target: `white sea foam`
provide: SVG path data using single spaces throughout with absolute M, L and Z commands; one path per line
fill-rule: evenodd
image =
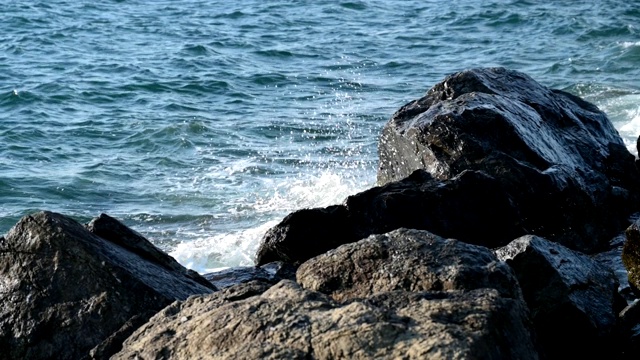
M 616 94 L 605 98 L 597 102 L 597 105 L 605 112 L 619 132 L 628 149 L 632 154 L 637 155 L 636 143 L 637 139 L 640 134 L 640 94 L 627 92 L 622 94 Z
M 270 221 L 256 227 L 232 232 L 200 237 L 190 241 L 181 243 L 169 254 L 186 267 L 202 273 L 210 272 L 224 268 L 230 265 L 239 266 L 247 266 L 253 264 L 253 256 L 257 248 L 260 239 L 265 231 L 277 223 L 277 221 Z
M 636 42 L 623 42 L 619 44 L 624 48 L 627 48 L 640 46 L 640 41 Z
M 246 197 L 234 200 L 235 205 L 229 207 L 229 216 L 247 219 L 267 219 L 252 227 L 215 234 L 190 234 L 190 239 L 177 245 L 170 254 L 184 266 L 202 273 L 210 272 L 227 266 L 245 266 L 254 264 L 254 255 L 265 232 L 289 213 L 301 208 L 322 207 L 340 203 L 348 196 L 373 185 L 373 173 L 359 177 L 340 174 L 336 171 L 325 171 L 315 175 L 308 174 L 303 178 L 273 180 L 267 177 L 263 180 L 272 184 L 264 184 L 263 188 L 271 190 L 263 194 L 248 194 Z

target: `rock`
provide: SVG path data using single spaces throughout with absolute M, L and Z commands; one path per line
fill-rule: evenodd
M 638 298 L 633 292 L 629 284 L 628 277 L 628 273 L 622 261 L 622 241 L 619 246 L 617 244 L 620 237 L 624 238 L 624 235 L 614 238 L 615 245 L 612 242 L 612 249 L 607 251 L 592 255 L 592 259 L 611 270 L 615 274 L 619 284 L 618 292 L 628 305 Z
M 350 197 L 343 204 L 321 209 L 307 209 L 292 213 L 265 234 L 256 257 L 259 264 L 277 260 L 298 263 L 343 244 L 402 227 L 426 230 L 442 236 L 489 247 L 503 246 L 516 237 L 528 234 L 538 235 L 583 253 L 594 253 L 607 249 L 609 240 L 628 225 L 628 217 L 640 205 L 640 175 L 620 136 L 604 114 L 593 105 L 566 92 L 545 88 L 524 74 L 500 68 L 469 70 L 454 74 L 432 88 L 426 96 L 402 107 L 385 126 L 380 140 L 378 181 L 381 186 Z
M 547 356 L 554 359 L 581 358 L 607 358 L 611 353 L 616 351 L 616 343 L 613 338 L 616 329 L 618 312 L 625 306 L 624 301 L 617 292 L 618 282 L 613 272 L 589 257 L 552 242 L 536 236 L 527 235 L 515 240 L 506 246 L 495 251 L 499 259 L 507 262 L 514 270 L 517 277 L 539 338 Z
M 640 219 L 637 219 L 632 225 L 628 227 L 625 233 L 626 240 L 623 246 L 622 255 L 622 261 L 628 273 L 628 282 L 636 297 L 640 297 Z
M 470 290 L 484 288 L 496 289 L 501 296 L 521 300 L 522 296 L 517 280 L 511 269 L 503 262 L 498 261 L 495 255 L 487 248 L 468 244 L 452 239 L 445 239 L 425 231 L 406 229 L 399 229 L 383 235 L 373 235 L 366 239 L 357 242 L 344 245 L 307 261 L 300 266 L 297 272 L 297 280 L 304 288 L 324 293 L 339 301 L 368 297 L 376 293 L 403 290 L 411 292 L 429 291 Z
M 173 258 L 156 247 L 140 234 L 126 226 L 114 218 L 106 214 L 101 214 L 89 222 L 86 227 L 90 232 L 104 239 L 121 246 L 145 259 L 155 263 L 164 267 L 170 271 L 174 271 L 194 280 L 204 286 L 214 289 L 211 283 L 194 271 L 186 268 L 181 265 Z
M 418 170 L 410 176 L 400 181 L 373 188 L 347 198 L 344 204 L 321 209 L 304 209 L 290 214 L 279 224 L 267 231 L 257 252 L 256 261 L 258 265 L 274 261 L 282 261 L 297 264 L 344 244 L 360 240 L 372 234 L 382 234 L 402 227 L 426 230 L 444 237 L 455 238 L 469 243 L 492 247 L 502 246 L 525 231 L 519 224 L 519 211 L 502 188 L 490 177 L 479 171 L 467 171 L 450 180 L 439 182 L 423 170 Z M 506 222 L 512 226 L 503 226 Z
M 638 359 L 640 356 L 640 301 L 636 301 L 629 305 L 620 313 L 621 331 L 620 330 L 622 343 L 621 348 L 621 359 Z
M 295 280 L 295 274 L 296 268 L 289 264 L 281 262 L 275 262 L 260 266 L 251 266 L 235 267 L 201 275 L 207 280 L 213 284 L 219 289 L 227 288 L 239 284 L 245 283 L 250 281 L 257 280 L 269 283 L 274 284 L 284 279 Z
M 605 247 L 608 240 L 624 227 L 631 209 L 637 207 L 639 178 L 634 159 L 606 115 L 593 105 L 575 96 L 559 90 L 551 90 L 539 84 L 525 74 L 501 68 L 470 69 L 451 75 L 431 89 L 425 96 L 402 107 L 384 127 L 379 144 L 379 163 L 378 180 L 380 184 L 402 179 L 417 169 L 425 169 L 435 178 L 443 180 L 450 179 L 466 170 L 479 170 L 495 178 L 507 191 L 521 213 L 522 223 L 529 233 L 543 236 L 576 250 L 590 253 Z
M 122 239 L 112 242 L 93 234 L 80 224 L 62 215 L 49 212 L 40 212 L 21 219 L 9 232 L 0 244 L 0 345 L 3 359 L 75 359 L 88 358 L 91 350 L 94 358 L 107 358 L 120 348 L 120 342 L 153 314 L 177 299 L 183 300 L 192 295 L 213 292 L 213 285 L 206 286 L 187 274 L 184 268 L 171 269 L 165 261 L 159 261 L 152 257 L 140 255 L 140 251 L 131 251 L 131 246 L 124 245 L 128 240 Z M 151 244 L 140 238 L 137 248 L 153 252 Z
M 501 297 L 494 289 L 483 289 L 466 292 L 421 292 L 413 293 L 402 291 L 380 293 L 368 299 L 337 303 L 320 293 L 302 289 L 295 282 L 284 280 L 261 294 L 234 301 L 225 300 L 225 292 L 251 283 L 238 285 L 210 295 L 192 297 L 185 301 L 173 305 L 155 316 L 126 341 L 121 352 L 114 355 L 113 359 L 208 359 L 231 358 L 254 359 L 371 359 L 375 358 L 432 359 L 465 359 L 472 358 L 495 359 L 517 358 L 536 359 L 537 355 L 526 326 L 526 312 L 519 301 Z

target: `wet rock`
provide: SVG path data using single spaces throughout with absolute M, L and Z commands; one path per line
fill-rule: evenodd
M 425 170 L 418 170 L 410 176 L 400 181 L 373 188 L 347 198 L 344 204 L 321 209 L 304 209 L 288 215 L 281 223 L 267 231 L 257 252 L 256 263 L 262 264 L 274 261 L 282 261 L 297 264 L 344 244 L 360 240 L 372 234 L 382 234 L 402 227 L 427 230 L 441 236 L 459 239 L 466 242 L 491 247 L 501 246 L 526 231 L 520 224 L 519 212 L 503 189 L 490 177 L 479 171 L 467 171 L 450 180 L 440 181 L 433 179 Z M 506 222 L 512 226 L 503 226 Z
M 357 242 L 344 245 L 307 261 L 300 266 L 297 272 L 297 280 L 304 288 L 324 293 L 339 301 L 368 297 L 376 293 L 403 290 L 412 292 L 431 291 L 468 290 L 484 288 L 496 289 L 501 296 L 516 299 L 522 299 L 519 285 L 512 271 L 504 262 L 500 262 L 488 248 L 468 244 L 452 239 L 445 239 L 425 231 L 406 229 L 399 229 L 383 235 L 373 235 L 366 239 Z
M 466 292 L 385 292 L 366 299 L 337 303 L 320 293 L 302 289 L 296 283 L 285 280 L 258 295 L 232 301 L 225 299 L 225 292 L 250 284 L 241 284 L 210 295 L 193 297 L 183 302 L 176 303 L 155 316 L 126 341 L 122 350 L 112 359 L 163 359 L 184 358 L 215 359 L 220 358 L 285 359 L 370 359 L 374 358 L 435 359 L 464 359 L 473 358 L 494 359 L 517 358 L 537 359 L 537 355 L 526 326 L 526 314 L 520 301 L 501 297 L 494 289 L 483 289 Z
M 593 105 L 566 92 L 545 88 L 524 74 L 500 68 L 468 70 L 451 75 L 431 89 L 426 96 L 402 107 L 385 126 L 379 145 L 380 156 L 378 178 L 381 186 L 350 197 L 343 204 L 321 209 L 308 209 L 293 213 L 266 233 L 257 254 L 258 264 L 277 260 L 298 263 L 343 244 L 403 227 L 427 230 L 441 236 L 490 247 L 503 246 L 518 236 L 536 234 L 580 252 L 593 253 L 607 249 L 609 240 L 628 225 L 627 219 L 640 203 L 640 175 L 620 136 L 604 114 Z
M 633 292 L 629 284 L 628 277 L 628 273 L 622 261 L 622 251 L 624 240 L 620 241 L 620 238 L 624 239 L 624 234 L 615 238 L 611 243 L 612 249 L 591 256 L 593 260 L 608 268 L 615 274 L 619 284 L 618 292 L 628 305 L 638 298 Z
M 506 190 L 521 213 L 522 224 L 530 233 L 547 237 L 575 250 L 590 252 L 604 248 L 608 240 L 624 227 L 631 208 L 637 208 L 639 178 L 634 159 L 606 115 L 593 105 L 575 96 L 559 90 L 548 89 L 522 73 L 501 68 L 469 69 L 449 76 L 444 81 L 434 86 L 425 96 L 406 105 L 394 114 L 383 130 L 379 144 L 379 160 L 378 182 L 382 184 L 402 179 L 417 169 L 425 169 L 435 178 L 443 180 L 451 178 L 466 170 L 479 170 L 495 178 Z
M 515 240 L 506 246 L 496 250 L 497 257 L 511 265 L 516 274 L 540 341 L 547 356 L 554 359 L 581 358 L 605 358 L 616 351 L 617 344 L 614 338 L 617 322 L 617 314 L 626 304 L 617 292 L 618 282 L 612 271 L 585 255 L 539 237 L 528 235 Z
M 206 279 L 213 284 L 219 289 L 223 289 L 235 285 L 245 283 L 250 281 L 257 280 L 273 284 L 285 279 L 291 280 L 295 280 L 295 274 L 296 268 L 289 264 L 281 262 L 274 262 L 260 266 L 254 266 L 234 267 L 206 274 L 201 275 Z
M 212 292 L 214 287 L 207 282 L 197 281 L 182 268 L 174 268 L 152 256 L 146 256 L 126 245 L 127 239 L 110 241 L 93 234 L 80 224 L 62 215 L 49 212 L 42 212 L 22 218 L 9 232 L 0 244 L 0 344 L 3 359 L 79 359 L 89 357 L 91 349 L 94 358 L 106 358 L 119 349 L 121 341 L 154 313 L 177 299 L 183 300 L 192 295 Z M 135 247 L 153 253 L 152 245 L 138 238 Z
M 632 225 L 628 227 L 625 233 L 626 240 L 623 246 L 622 255 L 622 261 L 628 273 L 628 282 L 636 297 L 640 297 L 640 219 L 637 219 Z

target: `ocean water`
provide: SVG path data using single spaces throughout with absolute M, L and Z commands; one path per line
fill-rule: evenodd
M 136 0 L 25 0 L 17 2 L 2 1 L 0 26 L 0 235 L 5 233 L 24 215 L 39 210 L 57 211 L 84 222 L 103 212 L 119 218 L 187 266 L 201 272 L 228 266 L 250 265 L 263 233 L 294 209 L 331 205 L 374 185 L 377 162 L 377 139 L 382 126 L 398 107 L 420 96 L 448 74 L 471 67 L 502 66 L 525 72 L 545 85 L 566 90 L 592 101 L 608 114 L 632 152 L 640 129 L 640 9 L 634 1 L 563 2 L 461 0 L 454 2 L 378 0 L 363 1 L 287 0 L 262 1 Z

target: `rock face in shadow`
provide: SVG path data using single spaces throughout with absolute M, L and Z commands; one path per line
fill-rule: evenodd
M 508 263 L 514 270 L 531 313 L 532 320 L 547 357 L 553 359 L 582 358 L 608 358 L 616 353 L 618 344 L 615 338 L 618 314 L 626 304 L 624 300 L 618 293 L 618 282 L 614 272 L 589 257 L 539 237 L 528 235 L 515 240 L 506 246 L 496 250 L 497 257 Z
M 103 221 L 112 225 L 122 237 L 106 239 L 94 234 L 70 218 L 52 212 L 42 212 L 22 218 L 0 242 L 0 345 L 3 359 L 60 359 L 107 358 L 120 348 L 121 341 L 156 312 L 176 300 L 183 300 L 191 295 L 213 292 L 214 286 L 178 265 L 171 257 L 156 256 L 159 250 L 142 238 L 136 238 L 132 244 L 130 235 L 115 219 L 94 220 L 94 231 Z
M 373 235 L 368 238 L 357 242 L 344 245 L 307 261 L 298 268 L 297 280 L 304 288 L 324 293 L 339 301 L 366 297 L 375 293 L 401 290 L 413 292 L 424 291 L 444 291 L 489 288 L 496 289 L 501 296 L 516 299 L 522 299 L 519 286 L 513 272 L 504 262 L 500 262 L 488 248 L 468 244 L 452 239 L 445 239 L 425 231 L 406 229 L 398 229 L 386 234 Z
M 489 247 L 503 246 L 513 239 L 526 234 L 536 234 L 580 252 L 591 253 L 605 249 L 610 238 L 627 226 L 627 218 L 640 202 L 640 179 L 633 157 L 626 149 L 620 136 L 604 114 L 593 105 L 565 92 L 546 88 L 524 74 L 500 68 L 469 70 L 454 74 L 432 88 L 425 97 L 407 104 L 396 113 L 385 127 L 379 143 L 380 161 L 378 179 L 381 186 L 350 197 L 342 204 L 320 209 L 307 209 L 292 213 L 265 234 L 256 257 L 259 264 L 275 261 L 298 263 L 343 244 L 403 227 L 427 230 L 439 235 Z
M 308 259 L 344 244 L 360 240 L 372 234 L 382 234 L 402 227 L 427 230 L 441 236 L 459 239 L 469 243 L 492 247 L 502 246 L 523 233 L 524 229 L 520 224 L 519 212 L 503 189 L 490 177 L 479 171 L 467 171 L 452 179 L 443 182 L 433 179 L 425 170 L 418 170 L 406 179 L 380 187 L 376 187 L 347 198 L 343 204 L 317 209 L 303 209 L 290 214 L 279 224 L 267 231 L 257 252 L 256 259 L 258 265 L 274 261 L 281 261 L 299 264 Z M 507 222 L 512 226 L 502 226 Z
M 501 297 L 494 289 L 482 289 L 465 292 L 413 292 L 399 291 L 379 293 L 368 298 L 338 303 L 320 293 L 303 289 L 292 281 L 284 280 L 261 294 L 229 302 L 226 292 L 256 285 L 252 283 L 241 284 L 211 295 L 194 297 L 175 304 L 156 315 L 125 342 L 123 350 L 115 355 L 112 359 L 211 359 L 234 358 L 259 359 L 370 359 L 376 358 L 431 359 L 467 359 L 472 358 L 495 359 L 517 358 L 536 359 L 537 355 L 526 327 L 527 318 L 520 301 Z

